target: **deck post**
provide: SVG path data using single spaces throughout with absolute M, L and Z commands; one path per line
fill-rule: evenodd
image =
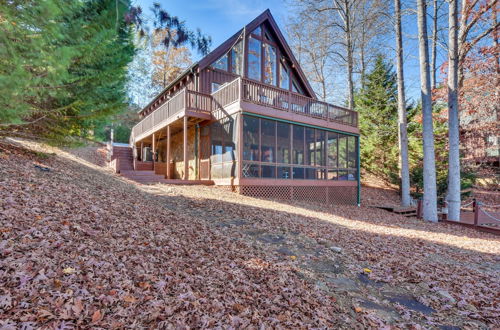
M 170 156 L 171 150 L 171 146 L 170 148 L 171 142 L 170 144 L 171 140 L 170 125 L 167 125 L 167 153 L 166 158 L 167 168 L 167 172 L 166 177 L 167 175 L 167 179 L 171 179 L 171 168 L 170 164 L 171 160 L 171 154 Z
M 422 218 L 422 200 L 420 199 L 418 199 L 417 204 L 417 218 L 420 219 Z
M 189 169 L 188 158 L 187 145 L 188 145 L 187 141 L 188 137 L 187 130 L 188 126 L 187 125 L 188 121 L 188 117 L 184 115 L 183 130 L 183 149 L 184 169 L 184 180 L 188 180 L 189 178 L 189 172 L 188 174 Z
M 144 161 L 143 158 L 143 152 L 144 144 L 145 143 L 141 142 L 140 147 L 140 154 L 139 152 L 140 157 L 140 161 Z
M 156 148 L 155 133 L 153 133 L 152 138 L 152 157 L 153 167 L 153 171 L 155 171 L 155 154 Z

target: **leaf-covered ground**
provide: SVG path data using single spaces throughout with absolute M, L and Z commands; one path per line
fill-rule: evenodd
M 204 327 L 359 328 L 391 326 L 402 328 L 448 328 L 453 326 L 467 328 L 495 328 L 500 326 L 500 237 L 456 226 L 426 223 L 368 207 L 313 205 L 262 200 L 242 196 L 214 187 L 182 186 L 141 186 L 125 180 L 102 167 L 102 155 L 88 150 L 67 152 L 27 142 L 15 146 L 0 140 L 0 327 L 11 328 L 147 328 Z M 365 202 L 394 198 L 393 193 L 368 187 L 364 192 Z

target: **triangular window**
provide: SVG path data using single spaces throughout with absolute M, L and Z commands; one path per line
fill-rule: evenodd
M 261 36 L 261 27 L 259 26 L 251 32 L 253 33 L 251 34 L 254 34 L 258 36 Z
M 228 54 L 226 53 L 212 64 L 211 66 L 214 68 L 220 69 L 221 70 L 228 71 Z

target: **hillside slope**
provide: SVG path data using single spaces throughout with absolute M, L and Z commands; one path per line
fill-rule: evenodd
M 417 325 L 428 327 L 449 326 L 489 327 L 500 326 L 499 308 L 496 294 L 500 291 L 499 266 L 500 238 L 456 226 L 426 223 L 367 207 L 310 205 L 298 203 L 290 204 L 244 197 L 213 187 L 181 186 L 140 186 L 122 179 L 104 168 L 80 158 L 89 153 L 71 153 L 29 142 L 18 141 L 15 145 L 5 140 L 0 143 L 0 326 L 24 327 L 102 327 L 106 328 L 187 326 L 192 327 L 237 327 L 265 325 L 272 327 L 375 327 L 390 324 L 406 327 Z

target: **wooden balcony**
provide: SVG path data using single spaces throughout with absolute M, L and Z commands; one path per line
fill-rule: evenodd
M 211 120 L 212 104 L 212 96 L 194 91 L 185 88 L 168 100 L 157 109 L 145 117 L 137 124 L 132 129 L 130 140 L 131 144 L 141 140 L 166 126 L 174 121 L 179 119 L 185 116 L 198 118 L 206 120 Z
M 324 121 L 345 125 L 352 129 L 358 127 L 358 116 L 357 112 L 304 96 L 300 94 L 281 89 L 244 78 L 239 77 L 234 80 L 225 84 L 218 90 L 210 95 L 186 89 L 182 90 L 167 101 L 157 109 L 141 120 L 138 124 L 133 127 L 130 139 L 131 143 L 139 141 L 179 119 L 185 116 L 198 118 L 202 120 L 212 120 L 212 112 L 227 107 L 233 103 L 240 102 L 242 111 L 253 111 L 245 108 L 242 104 L 253 104 L 265 110 L 263 114 L 270 116 L 286 117 L 302 119 L 306 122 L 307 118 L 314 119 L 316 123 Z

